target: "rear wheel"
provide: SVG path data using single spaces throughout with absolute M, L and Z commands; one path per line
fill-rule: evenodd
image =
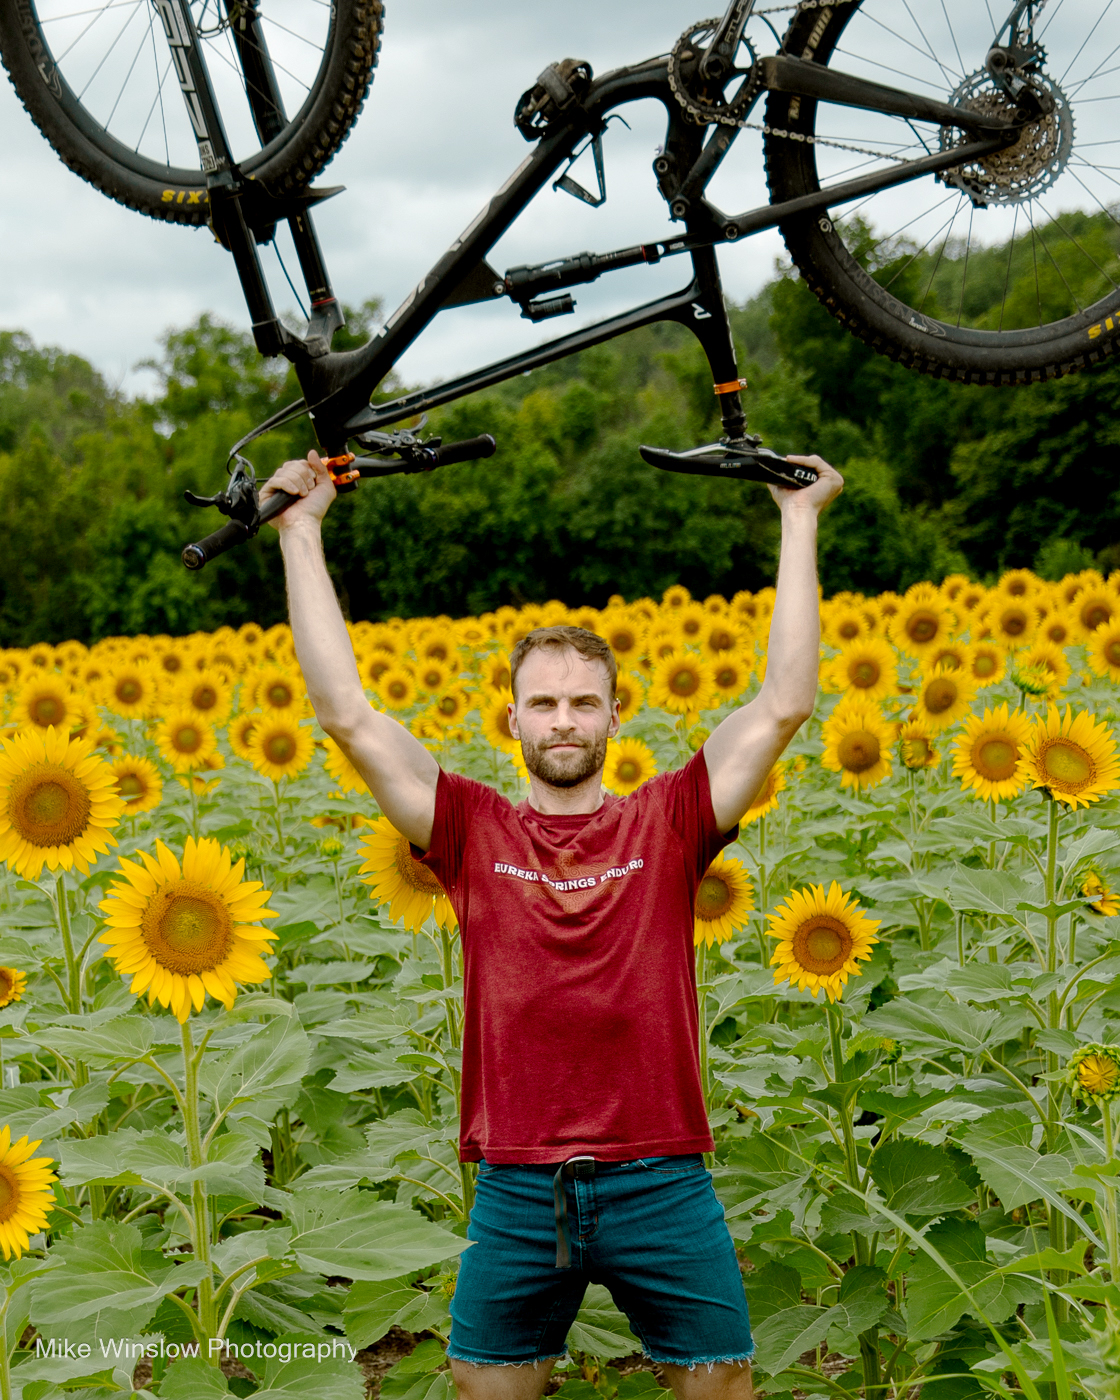
M 244 173 L 267 183 L 278 194 L 308 183 L 337 153 L 364 103 L 377 61 L 383 14 L 382 0 L 258 0 L 251 7 L 239 0 L 11 0 L 0 3 L 0 55 L 26 110 L 68 167 L 116 201 L 157 218 L 198 225 L 207 221 L 206 184 L 198 164 L 198 151 L 159 15 L 160 4 L 186 4 L 198 31 L 233 157 Z M 261 35 L 278 82 L 282 106 L 260 130 L 249 100 L 254 81 L 244 73 L 233 27 L 246 8 L 256 10 Z
M 924 373 L 968 382 L 1013 383 L 1055 377 L 1115 354 L 1120 336 L 1120 17 L 1110 0 L 1044 0 L 1033 5 L 1029 39 L 1040 46 L 1032 79 L 1050 112 L 1027 125 L 1016 146 L 935 178 L 928 177 L 783 224 L 781 233 L 802 276 L 828 310 L 874 348 Z M 933 6 L 886 0 L 839 0 L 798 12 L 783 42 L 785 52 L 881 83 L 1002 115 L 1012 106 L 984 66 L 1010 0 L 944 0 Z M 786 200 L 963 142 L 959 130 L 771 92 L 767 106 L 766 166 L 772 201 Z

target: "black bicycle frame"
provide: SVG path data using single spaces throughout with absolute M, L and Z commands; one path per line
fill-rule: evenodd
M 307 412 L 324 454 L 341 454 L 350 439 L 552 362 L 653 322 L 670 320 L 686 326 L 700 342 L 711 368 L 725 434 L 735 440 L 746 433 L 732 334 L 722 294 L 716 247 L 793 219 L 824 211 L 889 187 L 958 167 L 1014 142 L 1019 128 L 1001 120 L 844 74 L 812 62 L 782 55 L 761 60 L 760 93 L 770 90 L 943 124 L 964 131 L 966 143 L 791 200 L 727 216 L 705 197 L 706 188 L 740 129 L 721 125 L 712 132 L 687 120 L 669 85 L 667 57 L 606 74 L 556 111 L 530 155 L 366 345 L 348 352 L 330 352 L 330 336 L 341 320 L 312 224 L 308 206 L 335 192 L 309 190 L 296 198 L 276 199 L 240 177 L 230 155 L 188 9 L 180 0 L 157 0 L 171 39 L 170 10 L 177 12 L 179 34 L 192 37 L 184 70 L 199 95 L 207 130 L 208 182 L 214 230 L 234 257 L 261 354 L 286 356 L 293 364 L 304 397 L 259 426 L 238 447 L 299 412 Z M 624 104 L 645 99 L 659 100 L 668 114 L 667 144 L 653 165 L 659 186 L 684 233 L 600 255 L 583 254 L 501 274 L 486 263 L 488 252 L 550 179 L 573 159 L 582 141 L 600 141 L 609 115 Z M 615 270 L 679 255 L 690 259 L 692 276 L 682 290 L 439 385 L 371 407 L 371 396 L 405 351 L 445 308 L 509 297 L 533 321 L 571 310 L 571 298 L 533 301 Z M 279 218 L 289 222 L 312 305 L 311 323 L 303 340 L 286 330 L 276 314 L 255 246 L 271 237 Z M 284 111 L 269 65 L 258 60 L 250 90 L 259 94 L 253 112 L 263 136 Z M 539 81 L 564 84 L 555 67 Z

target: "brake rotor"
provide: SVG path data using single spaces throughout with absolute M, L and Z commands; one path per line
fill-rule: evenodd
M 1017 204 L 1039 195 L 1053 185 L 1065 169 L 1073 149 L 1074 123 L 1068 100 L 1060 87 L 1042 74 L 1030 74 L 1029 85 L 1051 110 L 1025 123 L 1016 143 L 940 175 L 941 180 L 966 192 L 977 206 Z M 1019 120 L 1019 110 L 1014 101 L 997 85 L 985 69 L 966 77 L 948 101 L 982 114 L 1010 121 Z M 941 127 L 940 149 L 949 150 L 975 139 L 955 127 Z
M 714 84 L 705 84 L 699 73 L 699 64 L 720 22 L 720 18 L 712 18 L 693 25 L 680 36 L 669 55 L 668 74 L 671 90 L 691 120 L 701 125 L 716 124 L 737 125 L 750 109 L 760 88 L 761 78 L 754 48 L 744 36 L 741 40 L 736 58 L 745 50 L 750 59 L 747 67 L 734 66 L 719 85 L 719 96 L 713 96 Z M 728 99 L 722 95 L 728 84 L 737 78 L 742 79 L 735 93 Z

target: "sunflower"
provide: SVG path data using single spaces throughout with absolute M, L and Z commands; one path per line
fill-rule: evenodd
M 970 587 L 971 581 L 966 574 L 951 574 L 942 580 L 941 587 L 942 594 L 949 604 L 955 603 L 962 592 Z
M 786 788 L 785 765 L 777 761 L 771 768 L 758 792 L 740 821 L 740 825 L 750 824 L 777 808 L 779 794 Z
M 1029 569 L 1016 569 L 1005 572 L 1000 578 L 996 586 L 998 590 L 1010 596 L 1020 598 L 1031 598 L 1042 590 L 1045 586 L 1042 580 Z
M 1079 1048 L 1071 1057 L 1067 1067 L 1067 1082 L 1075 1098 L 1094 1103 L 1098 1105 L 1112 1100 L 1120 1093 L 1120 1046 L 1097 1043 L 1091 1043 Z
M 665 657 L 655 665 L 647 698 L 648 705 L 679 715 L 693 714 L 713 707 L 719 700 L 719 693 L 715 687 L 712 664 L 694 654 Z
M 623 738 L 609 744 L 602 780 L 603 786 L 611 791 L 625 796 L 635 791 L 658 771 L 656 760 L 648 746 L 639 740 L 631 738 Z
M 843 606 L 839 608 L 821 608 L 821 627 L 823 639 L 830 645 L 843 648 L 867 639 L 871 631 L 868 621 L 861 610 L 851 606 Z
M 1029 645 L 1037 631 L 1040 619 L 1038 613 L 1031 600 L 1005 594 L 997 589 L 990 594 L 983 609 L 983 620 L 990 638 L 1008 651 Z
M 950 727 L 967 714 L 977 688 L 975 680 L 966 672 L 951 669 L 941 666 L 931 674 L 926 672 L 921 677 L 913 716 L 935 733 Z
M 1075 620 L 1067 610 L 1059 608 L 1047 615 L 1040 626 L 1039 633 L 1040 639 L 1062 648 L 1078 641 L 1078 628 Z
M 511 690 L 511 676 L 509 658 L 502 650 L 486 656 L 480 663 L 480 673 L 481 683 L 484 689 L 503 694 Z
M 733 700 L 743 693 L 749 685 L 754 668 L 753 659 L 741 652 L 735 651 L 722 654 L 711 659 L 711 668 L 713 683 L 718 696 L 716 702 Z
M 850 696 L 872 701 L 878 701 L 893 693 L 896 686 L 896 659 L 894 649 L 881 639 L 869 637 L 847 646 L 827 664 L 828 679 L 836 689 L 848 692 Z
M 452 930 L 456 925 L 455 914 L 442 886 L 434 874 L 414 857 L 409 841 L 383 816 L 373 823 L 371 831 L 360 839 L 360 852 L 365 858 L 359 873 L 371 889 L 370 897 L 382 905 L 388 904 L 391 916 L 413 932 L 418 932 L 427 918 L 434 915 L 437 924 Z
M 982 716 L 971 715 L 966 719 L 962 735 L 956 742 L 953 755 L 953 771 L 965 789 L 972 789 L 979 798 L 997 801 L 1011 799 L 1022 791 L 1028 779 L 1027 750 L 1033 724 L 1025 714 L 1012 710 L 1004 703 L 993 710 L 986 708 Z
M 934 671 L 939 665 L 951 670 L 966 670 L 970 649 L 968 644 L 958 639 L 952 639 L 933 648 L 924 659 L 923 666 L 928 671 Z
M 490 629 L 481 618 L 465 618 L 455 624 L 455 632 L 458 645 L 469 652 L 476 652 L 486 646 L 490 641 L 492 634 Z
M 1006 654 L 1003 648 L 990 641 L 979 641 L 970 646 L 965 669 L 977 682 L 980 688 L 1000 682 L 1006 670 Z
M 652 670 L 652 665 L 659 661 L 678 655 L 683 651 L 683 639 L 673 623 L 669 621 L 652 625 L 647 631 L 643 647 L 644 657 Z
M 673 620 L 685 644 L 692 647 L 699 647 L 703 638 L 711 624 L 711 617 L 700 603 L 691 602 L 674 612 Z
M 912 720 L 900 726 L 898 737 L 899 750 L 904 766 L 911 770 L 936 767 L 940 761 L 940 754 L 933 746 L 933 736 L 928 726 L 919 721 Z
M 447 689 L 452 679 L 451 669 L 445 663 L 435 660 L 427 660 L 419 662 L 415 669 L 416 686 L 431 695 L 439 694 Z
M 163 782 L 156 765 L 142 756 L 126 755 L 114 759 L 110 766 L 114 776 L 117 791 L 125 803 L 125 815 L 132 816 L 155 808 L 162 798 Z
M 248 741 L 256 725 L 262 717 L 260 711 L 243 711 L 232 720 L 227 731 L 228 740 L 235 755 L 246 761 L 251 761 L 251 755 L 248 745 Z
M 1056 701 L 1071 672 L 1071 668 L 1061 647 L 1037 639 L 1032 646 L 1017 655 L 1015 659 L 1016 684 L 1021 684 L 1023 679 L 1034 680 L 1041 688 L 1041 692 L 1049 701 Z
M 110 832 L 119 822 L 124 803 L 116 793 L 114 776 L 108 764 L 94 752 L 91 740 L 72 740 L 64 733 L 49 728 L 44 734 L 37 730 L 23 730 L 4 742 L 0 760 L 0 857 L 16 875 L 37 880 L 44 864 L 51 870 L 76 868 L 85 874 L 96 855 L 117 842 Z
M 106 676 L 101 689 L 101 702 L 120 717 L 131 719 L 147 717 L 156 698 L 157 688 L 156 675 L 148 665 L 131 664 L 114 668 Z
M 840 997 L 850 975 L 863 975 L 857 961 L 871 958 L 871 946 L 879 941 L 874 932 L 882 921 L 868 919 L 857 902 L 834 881 L 826 895 L 822 884 L 794 890 L 769 919 L 769 935 L 780 941 L 770 963 L 774 968 L 775 985 L 787 980 L 800 990 L 809 989 L 815 998 L 823 987 L 831 1003 Z
M 214 772 L 222 769 L 226 766 L 224 756 L 216 750 L 206 758 L 200 768 L 189 772 L 186 776 L 179 776 L 178 780 L 181 785 L 189 788 L 200 797 L 210 795 L 219 785 L 220 779 L 206 779 L 200 775 L 204 772 Z
M 596 631 L 610 645 L 619 666 L 629 666 L 640 657 L 645 627 L 626 611 L 607 610 L 602 615 Z
M 1054 798 L 1075 809 L 1082 805 L 1087 806 L 1120 785 L 1120 765 L 1117 761 L 1115 743 L 1108 728 L 1086 712 L 1073 713 L 1068 706 L 1063 716 L 1056 707 L 1050 706 L 1046 718 L 1035 721 L 1027 747 L 1028 775 L 1034 787 L 1047 789 Z
M 51 673 L 33 671 L 16 696 L 9 719 L 17 725 L 34 727 L 44 731 L 52 726 L 57 729 L 69 731 L 74 713 L 74 699 L 70 686 L 60 677 Z
M 215 668 L 207 668 L 200 671 L 188 672 L 170 688 L 170 694 L 180 707 L 191 709 L 201 718 L 212 724 L 222 724 L 228 718 L 232 705 L 232 693 L 229 674 Z
M 1099 676 L 1116 681 L 1120 681 L 1120 620 L 1103 624 L 1093 631 L 1088 640 L 1087 651 L 1088 662 L 1094 672 Z
M 417 658 L 422 662 L 434 660 L 445 664 L 453 674 L 457 674 L 462 664 L 462 658 L 458 645 L 458 640 L 453 630 L 438 628 L 426 633 L 416 640 L 415 647 Z
M 308 767 L 314 748 L 314 737 L 310 728 L 299 724 L 296 719 L 279 712 L 265 711 L 259 719 L 247 741 L 251 764 L 262 775 L 275 781 L 296 777 Z
M 682 608 L 691 601 L 691 593 L 682 585 L 672 585 L 664 591 L 661 602 L 664 609 L 672 611 Z
M 1120 598 L 1115 591 L 1102 583 L 1096 586 L 1089 586 L 1077 596 L 1071 610 L 1081 633 L 1082 639 L 1088 639 L 1097 628 L 1116 620 L 1120 620 Z
M 492 746 L 513 755 L 520 753 L 520 742 L 512 736 L 509 725 L 508 705 L 512 703 L 511 693 L 496 693 L 481 703 L 480 708 L 482 734 Z
M 162 757 L 169 762 L 177 773 L 184 773 L 204 766 L 206 759 L 217 749 L 216 737 L 212 727 L 193 710 L 185 707 L 178 707 L 168 712 L 162 721 L 154 727 L 153 736 Z
M 697 889 L 694 904 L 694 945 L 704 944 L 709 948 L 730 939 L 745 926 L 749 912 L 754 908 L 753 888 L 741 861 L 720 854 L 709 866 Z
M 890 750 L 893 740 L 891 729 L 875 705 L 859 701 L 842 701 L 824 723 L 821 734 L 825 747 L 821 760 L 824 767 L 841 774 L 842 787 L 855 787 L 857 791 L 876 785 L 891 774 Z
M 382 676 L 390 669 L 396 659 L 394 655 L 378 650 L 356 656 L 358 672 L 364 686 L 376 689 Z
M 399 666 L 392 666 L 383 673 L 376 688 L 378 696 L 387 710 L 402 711 L 412 706 L 417 700 L 417 690 L 415 681 L 408 671 Z
M 937 646 L 950 638 L 954 624 L 953 614 L 945 607 L 939 593 L 927 584 L 923 590 L 911 590 L 901 602 L 897 612 L 890 617 L 889 630 L 891 638 L 900 650 L 921 659 Z
M 306 694 L 302 679 L 286 666 L 274 664 L 262 668 L 251 687 L 250 694 L 250 708 L 259 708 L 267 714 L 280 714 L 297 720 L 305 715 L 307 707 Z
M 616 677 L 615 697 L 619 703 L 619 723 L 625 723 L 639 710 L 645 698 L 645 686 L 640 676 L 632 671 L 620 671 Z
M 180 1022 L 185 1022 L 192 1007 L 201 1011 L 207 992 L 229 1010 L 237 995 L 236 983 L 251 984 L 267 981 L 272 974 L 261 958 L 277 934 L 260 926 L 260 919 L 277 917 L 266 905 L 270 895 L 258 882 L 243 881 L 244 860 L 232 863 L 230 851 L 213 838 L 187 838 L 181 864 L 161 840 L 156 842 L 155 856 L 139 851 L 140 864 L 123 857 L 109 896 L 100 903 L 107 927 L 99 939 L 119 973 L 132 975 L 130 991 L 170 1009 Z
M 45 1230 L 48 1225 L 48 1209 L 56 1199 L 49 1185 L 57 1180 L 57 1176 L 50 1168 L 53 1158 L 31 1156 L 42 1140 L 29 1141 L 25 1134 L 12 1144 L 10 1126 L 6 1124 L 0 1132 L 0 1249 L 5 1259 L 18 1258 L 29 1248 L 31 1236 Z
M 1087 899 L 1089 909 L 1100 915 L 1110 917 L 1120 913 L 1120 894 L 1112 890 L 1096 869 L 1090 868 L 1085 872 L 1079 891 Z
M 738 624 L 726 616 L 710 617 L 700 637 L 701 652 L 715 664 L 729 656 L 738 654 L 748 642 L 752 634 L 750 629 L 743 625 Z
M 324 741 L 326 750 L 325 769 L 343 793 L 355 792 L 364 793 L 368 791 L 367 784 L 361 774 L 352 763 L 347 755 L 334 739 L 328 736 Z
M 27 974 L 17 969 L 8 967 L 0 967 L 0 1007 L 4 1007 L 21 999 L 27 983 Z
M 475 700 L 463 686 L 452 685 L 436 697 L 429 710 L 433 721 L 440 729 L 445 731 L 464 722 L 467 715 L 475 705 Z

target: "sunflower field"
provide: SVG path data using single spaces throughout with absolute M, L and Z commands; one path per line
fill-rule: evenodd
M 285 625 L 182 636 L 135 636 L 0 652 L 0 1398 L 280 1396 L 449 1400 L 444 1348 L 475 1169 L 456 1160 L 462 987 L 455 917 L 440 887 L 376 808 L 355 769 L 315 724 Z M 961 576 L 871 598 L 849 593 L 823 602 L 820 702 L 698 890 L 695 929 L 703 1079 L 717 1145 L 712 1169 L 740 1255 L 757 1343 L 756 1383 L 772 1396 L 1115 1398 L 1120 1392 L 1120 1025 L 1120 768 L 1114 731 L 1120 698 L 1120 578 L 1087 571 L 1053 584 L 1018 570 L 988 588 Z M 660 599 L 573 610 L 557 603 L 483 615 L 350 625 L 357 664 L 372 703 L 394 715 L 447 766 L 523 799 L 527 777 L 507 724 L 508 651 L 531 627 L 569 621 L 605 636 L 618 658 L 623 730 L 609 750 L 604 782 L 620 795 L 687 759 L 726 713 L 750 700 L 764 677 L 772 590 L 695 600 L 677 586 Z M 604 1288 L 591 1288 L 553 1382 L 567 1400 L 627 1400 L 665 1393 Z

